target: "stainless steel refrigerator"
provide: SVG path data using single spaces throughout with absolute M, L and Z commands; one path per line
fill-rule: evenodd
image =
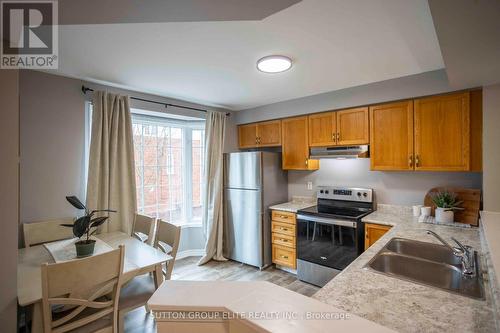
M 268 207 L 280 203 L 286 202 L 288 198 L 287 179 L 287 173 L 281 169 L 281 153 L 267 152 L 237 152 L 224 154 L 224 257 L 247 264 L 261 268 L 261 269 L 271 264 L 272 259 L 271 252 L 271 217 Z

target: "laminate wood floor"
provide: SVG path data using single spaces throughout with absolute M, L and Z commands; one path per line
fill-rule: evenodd
M 176 261 L 172 275 L 172 280 L 183 280 L 206 281 L 222 280 L 229 281 L 267 281 L 307 296 L 312 296 L 319 288 L 309 284 L 299 281 L 296 276 L 287 272 L 277 269 L 272 266 L 266 269 L 261 271 L 257 268 L 232 261 L 220 262 L 212 261 L 202 266 L 196 266 L 200 257 L 187 257 Z M 157 332 L 153 318 L 145 312 L 144 308 L 139 308 L 126 315 L 125 320 L 125 333 L 152 333 Z

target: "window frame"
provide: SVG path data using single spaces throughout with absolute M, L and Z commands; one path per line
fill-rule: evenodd
M 172 127 L 182 128 L 182 143 L 183 145 L 181 162 L 184 167 L 182 169 L 183 197 L 182 214 L 183 218 L 182 221 L 171 221 L 184 227 L 201 226 L 202 222 L 201 219 L 193 220 L 193 181 L 192 177 L 193 173 L 192 155 L 193 157 L 192 136 L 193 130 L 198 130 L 205 131 L 205 123 L 203 119 L 197 120 L 194 118 L 187 120 L 169 118 L 168 115 L 164 116 L 152 115 L 145 114 L 144 110 L 131 109 L 132 124 L 135 120 L 142 123 L 163 124 Z M 142 194 L 142 203 L 141 207 L 144 207 L 144 201 L 143 194 L 137 193 L 138 198 Z M 203 198 L 200 199 L 203 206 Z M 203 138 L 203 149 L 205 142 Z M 141 186 L 144 192 L 144 185 Z M 158 193 L 157 195 L 157 205 L 158 203 Z

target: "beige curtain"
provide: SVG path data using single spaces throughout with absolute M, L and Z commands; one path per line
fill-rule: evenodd
M 202 219 L 203 229 L 206 239 L 205 254 L 200 260 L 198 264 L 201 265 L 206 263 L 212 259 L 220 261 L 228 260 L 223 257 L 223 162 L 223 149 L 225 129 L 226 114 L 219 112 L 214 112 L 208 111 L 207 116 L 205 130 L 205 160 L 203 198 L 203 212 Z
M 116 209 L 118 213 L 110 213 L 109 221 L 103 225 L 101 232 L 121 231 L 130 234 L 136 209 L 136 193 L 133 136 L 129 100 L 128 96 L 121 96 L 100 91 L 94 93 L 91 135 L 87 192 L 86 200 L 88 209 Z

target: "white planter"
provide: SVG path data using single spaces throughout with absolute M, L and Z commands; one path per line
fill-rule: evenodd
M 454 212 L 452 211 L 445 211 L 445 209 L 443 208 L 436 208 L 435 212 L 435 216 L 436 222 L 441 223 L 453 223 L 454 221 Z

